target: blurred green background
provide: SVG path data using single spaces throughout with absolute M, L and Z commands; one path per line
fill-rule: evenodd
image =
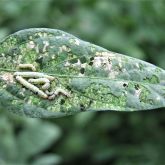
M 55 119 L 33 119 L 23 118 L 13 115 L 1 110 L 0 113 L 0 165 L 54 165 L 58 164 L 63 165 L 67 164 L 74 165 L 130 165 L 165 165 L 165 111 L 161 110 L 128 113 L 126 112 L 110 112 L 82 113 L 72 116 Z M 18 30 L 34 27 L 43 27 L 60 29 L 73 34 L 84 40 L 92 42 L 110 50 L 138 58 L 152 63 L 165 69 L 165 1 L 161 0 L 154 1 L 150 0 L 85 0 L 0 0 L 0 39 Z

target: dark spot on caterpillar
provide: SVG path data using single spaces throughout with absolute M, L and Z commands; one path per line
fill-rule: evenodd
M 85 68 L 81 68 L 80 71 L 81 74 L 84 74 L 85 70 Z
M 38 92 L 37 91 L 33 91 L 34 94 L 38 95 Z

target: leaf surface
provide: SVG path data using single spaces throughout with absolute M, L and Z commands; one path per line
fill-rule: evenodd
M 86 42 L 70 34 L 59 30 L 42 28 L 34 28 L 17 32 L 4 39 L 0 44 L 0 109 L 7 110 L 24 116 L 33 117 L 59 117 L 85 111 L 102 111 L 106 110 L 127 111 L 147 110 L 165 107 L 165 72 L 164 70 L 149 63 L 130 57 L 109 51 L 103 48 L 88 42 Z M 33 64 L 36 68 L 36 72 L 49 76 L 53 76 L 55 79 L 51 81 L 49 90 L 55 92 L 53 99 L 43 98 L 38 94 L 16 80 L 15 73 L 18 72 L 29 72 L 29 68 L 23 69 L 18 69 L 19 64 Z M 41 85 L 37 83 L 36 87 L 41 90 Z M 27 77 L 24 79 L 28 81 Z

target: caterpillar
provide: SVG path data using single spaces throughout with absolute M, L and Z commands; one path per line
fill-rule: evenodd
M 36 69 L 34 65 L 32 64 L 19 64 L 18 67 L 20 69 L 29 69 L 33 71 L 36 71 Z
M 46 78 L 40 78 L 36 79 L 29 79 L 28 82 L 35 84 L 44 84 L 42 87 L 43 90 L 45 90 L 49 89 L 50 85 L 50 80 Z
M 61 94 L 67 97 L 70 97 L 70 93 L 66 92 L 65 90 L 61 88 L 57 88 L 52 95 L 47 98 L 50 100 L 52 100 L 53 99 L 60 94 Z
M 27 81 L 22 77 L 20 76 L 16 76 L 16 80 L 21 84 L 32 91 L 37 94 L 41 97 L 46 99 L 47 98 L 48 98 L 47 94 L 46 94 L 41 90 L 37 87 Z
M 34 77 L 35 78 L 46 78 L 51 81 L 55 79 L 53 76 L 45 75 L 44 73 L 36 72 L 16 72 L 15 71 L 14 76 L 20 76 L 28 78 Z

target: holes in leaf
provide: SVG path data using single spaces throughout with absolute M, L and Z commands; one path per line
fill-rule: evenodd
M 92 57 L 91 56 L 90 61 L 93 61 L 94 59 L 94 57 Z
M 93 63 L 92 61 L 88 63 L 90 64 L 88 65 L 91 65 L 92 67 Z
M 85 68 L 81 68 L 80 71 L 81 74 L 84 74 L 85 70 Z
M 128 87 L 128 84 L 124 83 L 123 86 L 124 87 Z
M 89 65 L 91 65 L 92 67 L 93 63 L 94 57 L 91 57 L 90 60 Z
M 63 99 L 61 99 L 60 103 L 62 106 L 65 102 L 65 100 Z

